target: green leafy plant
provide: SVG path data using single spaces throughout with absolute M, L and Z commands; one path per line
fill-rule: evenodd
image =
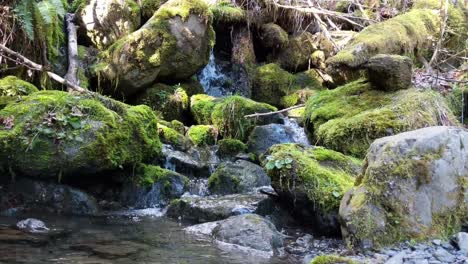
M 284 168 L 289 169 L 293 168 L 292 167 L 293 159 L 288 157 L 283 159 L 276 159 L 272 156 L 268 156 L 267 158 L 267 162 L 265 166 L 266 169 L 268 170 L 272 170 L 276 169 L 280 170 Z

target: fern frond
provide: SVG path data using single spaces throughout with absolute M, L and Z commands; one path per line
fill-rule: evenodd
M 19 19 L 25 33 L 29 40 L 33 41 L 34 39 L 34 29 L 33 20 L 34 14 L 33 16 L 34 11 L 33 10 L 35 2 L 34 0 L 21 0 L 16 6 L 14 10 Z

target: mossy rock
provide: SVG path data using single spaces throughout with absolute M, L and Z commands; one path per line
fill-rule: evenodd
M 309 264 L 358 264 L 358 262 L 354 261 L 351 259 L 345 257 L 334 255 L 322 255 L 314 258 Z
M 158 129 L 159 135 L 161 142 L 173 146 L 178 149 L 185 150 L 189 148 L 191 144 L 190 140 L 182 134 L 175 130 L 171 128 L 161 124 L 158 124 Z
M 303 32 L 299 34 L 291 36 L 289 38 L 288 44 L 281 49 L 277 56 L 276 61 L 281 67 L 287 70 L 296 72 L 306 70 L 309 64 L 309 61 L 314 51 L 317 50 L 317 46 L 314 40 L 314 36 L 308 32 Z
M 218 131 L 217 130 L 214 126 L 206 125 L 196 125 L 190 127 L 187 132 L 187 137 L 197 146 L 202 146 L 215 145 L 217 140 L 218 135 Z
M 279 106 L 280 104 L 280 98 L 289 94 L 295 89 L 294 82 L 295 80 L 294 75 L 282 69 L 278 64 L 271 63 L 258 67 L 254 76 L 252 92 L 252 99 L 267 103 L 272 105 Z
M 467 187 L 468 177 L 468 151 L 466 147 L 468 143 L 468 132 L 461 127 L 437 126 L 401 133 L 396 135 L 375 140 L 370 147 L 363 168 L 363 173 L 356 181 L 356 185 L 344 197 L 341 203 L 339 212 L 343 235 L 349 246 L 361 248 L 378 248 L 403 241 L 413 240 L 417 241 L 443 237 L 448 238 L 453 234 L 460 231 L 462 224 L 468 220 L 468 191 Z
M 151 87 L 145 90 L 141 93 L 137 95 L 136 99 L 134 100 L 136 104 L 144 104 L 150 106 L 154 110 L 160 112 L 163 118 L 168 121 L 177 120 L 184 120 L 189 107 L 189 98 L 186 92 L 181 86 L 177 85 L 171 86 L 163 84 L 156 84 Z
M 218 149 L 217 154 L 224 157 L 229 156 L 234 156 L 241 152 L 245 152 L 247 148 L 245 144 L 241 141 L 236 139 L 223 139 L 219 141 L 218 142 Z
M 102 59 L 101 66 L 98 73 L 107 80 L 111 81 L 116 87 L 109 88 L 109 92 L 128 96 L 142 90 L 151 84 L 160 81 L 174 81 L 188 79 L 205 66 L 208 62 L 210 51 L 214 44 L 214 32 L 212 28 L 212 15 L 206 3 L 201 0 L 169 0 L 158 9 L 148 22 L 136 31 L 120 39 L 101 54 Z
M 450 108 L 453 112 L 460 122 L 462 122 L 462 116 L 463 118 L 463 124 L 468 124 L 468 86 L 455 86 L 451 92 L 446 96 L 447 101 Z
M 221 1 L 210 7 L 210 9 L 213 14 L 214 22 L 218 24 L 233 24 L 245 22 L 247 21 L 246 11 L 241 8 L 242 7 L 237 6 L 229 1 Z
M 0 147 L 1 167 L 6 171 L 20 175 L 50 179 L 94 173 L 129 166 L 159 157 L 161 146 L 157 132 L 157 120 L 153 111 L 147 106 L 131 106 L 109 99 L 104 102 L 98 101 L 90 96 L 79 96 L 60 91 L 40 91 L 25 97 L 20 101 L 10 104 L 0 111 L 0 119 L 5 120 L 0 130 Z
M 280 102 L 280 106 L 283 108 L 288 108 L 299 104 L 303 104 L 307 102 L 309 98 L 310 98 L 318 93 L 318 91 L 316 90 L 306 89 L 302 89 L 294 92 L 288 95 L 281 97 Z
M 22 80 L 14 76 L 8 76 L 0 79 L 0 109 L 9 103 L 14 101 L 19 100 L 23 97 L 33 93 L 39 91 L 37 87 L 30 83 Z
M 289 41 L 288 34 L 287 32 L 278 25 L 273 23 L 269 23 L 262 25 L 260 29 L 261 31 L 261 36 L 262 44 L 264 47 L 271 48 L 279 48 L 287 45 L 288 41 Z
M 374 88 L 386 91 L 394 91 L 402 89 L 406 89 L 410 87 L 412 82 L 412 61 L 409 57 L 397 55 L 392 55 L 381 54 L 371 57 L 365 67 L 367 68 L 370 82 L 372 83 Z
M 154 14 L 161 6 L 163 4 L 168 1 L 166 0 L 144 0 L 140 1 L 140 4 L 142 16 L 145 20 L 151 18 Z
M 264 119 L 254 119 L 244 118 L 245 115 L 265 112 L 276 111 L 276 108 L 268 104 L 256 102 L 250 99 L 239 96 L 231 96 L 223 98 L 217 98 L 202 94 L 203 95 L 196 95 L 191 97 L 191 112 L 195 120 L 199 124 L 213 124 L 219 131 L 220 135 L 224 138 L 229 138 L 238 139 L 242 141 L 245 140 L 255 125 L 265 122 L 274 122 L 276 117 L 275 116 Z
M 308 101 L 304 115 L 306 132 L 313 143 L 357 157 L 364 157 L 370 144 L 375 139 L 419 128 L 444 124 L 457 124 L 457 121 L 443 99 L 438 93 L 431 91 L 421 91 L 411 88 L 390 93 L 372 89 L 371 84 L 365 80 L 361 79 L 335 89 L 322 91 Z
M 303 221 L 309 225 L 313 224 L 330 233 L 338 233 L 337 215 L 340 202 L 345 192 L 349 190 L 354 184 L 354 177 L 358 175 L 361 163 L 359 160 L 349 157 L 337 152 L 320 147 L 307 147 L 297 144 L 279 144 L 271 147 L 266 154 L 262 163 L 271 179 L 273 187 L 282 201 L 291 205 L 295 212 Z
M 413 57 L 416 49 L 421 55 L 429 48 L 432 43 L 431 38 L 437 35 L 439 28 L 439 16 L 431 10 L 425 9 L 414 9 L 406 13 L 376 24 L 370 25 L 354 36 L 352 40 L 340 51 L 334 56 L 327 60 L 327 64 L 337 67 L 349 67 L 354 68 L 362 65 L 368 61 L 372 56 L 379 54 L 393 54 L 406 55 Z

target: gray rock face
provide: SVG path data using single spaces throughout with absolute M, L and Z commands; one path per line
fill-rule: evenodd
M 255 127 L 250 135 L 247 143 L 248 151 L 254 153 L 258 155 L 265 153 L 270 147 L 276 144 L 287 143 L 294 143 L 293 131 L 287 127 L 283 125 L 279 124 L 268 124 L 270 125 L 259 126 Z
M 186 151 L 185 152 L 176 150 L 172 147 L 168 145 L 163 145 L 163 149 L 162 153 L 165 158 L 165 168 L 175 171 L 184 175 L 198 177 L 209 177 L 214 168 L 219 164 L 219 160 L 215 153 L 215 149 L 212 147 L 193 147 Z
M 45 224 L 45 223 L 40 220 L 32 218 L 30 218 L 23 220 L 19 221 L 16 225 L 18 229 L 32 233 L 41 233 L 49 231 L 49 229 Z
M 253 213 L 257 208 L 259 202 L 267 197 L 261 194 L 245 194 L 243 195 L 230 195 L 218 197 L 214 196 L 204 197 L 182 197 L 181 199 L 173 201 L 168 208 L 167 215 L 172 218 L 179 218 L 198 223 L 202 223 L 226 219 L 231 216 L 249 213 Z
M 400 239 L 420 237 L 426 234 L 442 235 L 445 229 L 459 228 L 453 225 L 453 218 L 461 220 L 465 218 L 468 211 L 468 191 L 464 186 L 468 178 L 468 132 L 462 128 L 454 127 L 429 127 L 379 139 L 372 144 L 367 155 L 367 160 L 363 175 L 358 186 L 353 189 L 342 199 L 339 212 L 341 220 L 343 236 L 354 246 L 366 246 L 370 247 L 393 243 Z
M 213 229 L 212 236 L 217 240 L 228 243 L 242 246 L 252 248 L 257 250 L 270 252 L 283 245 L 283 235 L 277 231 L 275 227 L 271 222 L 260 216 L 255 214 L 243 214 L 245 215 L 234 216 L 222 221 Z
M 465 254 L 468 255 L 468 233 L 464 232 L 460 232 L 458 233 L 457 233 L 454 240 L 455 240 L 460 251 Z
M 411 84 L 412 64 L 412 60 L 408 57 L 396 55 L 387 55 L 381 54 L 375 56 L 370 59 L 366 66 L 369 74 L 369 78 L 371 82 L 375 88 L 387 91 L 393 91 L 401 89 L 407 89 Z
M 245 193 L 253 191 L 257 187 L 270 185 L 271 182 L 269 177 L 266 173 L 263 168 L 251 162 L 243 160 L 238 160 L 235 162 L 226 162 L 220 165 L 210 177 L 208 182 L 209 184 L 209 189 L 212 194 L 219 194 L 223 195 L 237 193 Z
M 129 34 L 135 30 L 140 26 L 140 9 L 137 3 L 132 0 L 91 0 L 79 13 L 80 23 L 86 30 L 86 34 L 97 47 L 102 49 L 108 47 L 120 38 Z
M 77 189 L 65 185 L 42 182 L 25 179 L 21 179 L 15 183 L 13 192 L 23 197 L 24 204 L 22 208 L 26 211 L 44 212 L 80 215 L 93 215 L 98 213 L 98 208 L 95 198 Z

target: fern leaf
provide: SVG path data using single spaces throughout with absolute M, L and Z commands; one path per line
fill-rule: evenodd
M 29 40 L 33 41 L 34 39 L 34 33 L 33 16 L 34 0 L 21 0 L 16 6 L 14 10 L 17 15 L 25 33 Z

